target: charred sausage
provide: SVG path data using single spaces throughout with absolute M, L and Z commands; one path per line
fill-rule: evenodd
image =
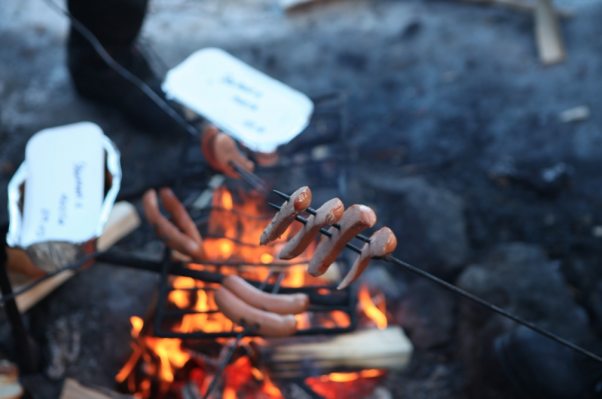
M 291 259 L 299 255 L 306 249 L 319 233 L 321 228 L 338 222 L 342 216 L 344 211 L 344 205 L 340 199 L 335 198 L 328 201 L 316 210 L 316 214 L 309 217 L 306 224 L 303 227 L 292 239 L 287 242 L 281 250 L 278 256 L 281 259 Z
M 370 238 L 370 242 L 365 244 L 364 245 L 360 255 L 353 265 L 349 272 L 341 282 L 337 288 L 340 289 L 344 289 L 356 280 L 366 268 L 372 257 L 382 257 L 391 254 L 395 249 L 397 245 L 397 240 L 395 235 L 391 229 L 387 227 L 383 227 L 374 233 Z
M 223 286 L 240 298 L 244 302 L 253 307 L 258 309 L 283 315 L 292 314 L 298 314 L 306 311 L 309 304 L 309 300 L 307 295 L 301 293 L 295 294 L 272 294 L 262 291 L 250 284 L 241 277 L 235 275 L 231 275 L 224 278 Z
M 292 315 L 281 315 L 256 308 L 246 303 L 225 287 L 222 286 L 215 291 L 215 301 L 218 307 L 228 319 L 235 323 L 251 329 L 261 335 L 268 337 L 283 337 L 295 334 L 296 330 L 296 318 Z
M 310 206 L 312 197 L 311 191 L 308 186 L 304 186 L 295 191 L 291 196 L 289 200 L 284 202 L 280 210 L 275 215 L 268 226 L 264 230 L 260 238 L 260 244 L 263 245 L 275 240 L 281 236 L 299 213 L 302 212 Z

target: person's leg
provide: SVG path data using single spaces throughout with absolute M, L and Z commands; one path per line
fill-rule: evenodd
M 77 31 L 73 23 L 70 29 L 67 50 L 67 63 L 75 89 L 83 97 L 113 107 L 121 111 L 136 125 L 150 132 L 168 135 L 185 135 L 184 130 L 171 119 L 154 103 L 135 86 L 123 78 L 103 61 L 86 38 Z M 164 98 L 164 95 L 160 88 L 161 79 L 153 72 L 149 64 L 136 45 L 148 6 L 148 0 L 68 0 L 68 5 L 71 15 L 89 29 L 116 61 L 142 80 Z
M 101 42 L 107 48 L 131 47 L 135 42 L 141 29 L 147 9 L 148 4 L 148 0 L 103 0 L 99 1 L 85 0 L 68 0 L 68 7 L 71 14 L 88 28 Z M 72 26 L 70 31 L 69 38 L 70 43 L 81 45 L 88 44 L 85 40 Z

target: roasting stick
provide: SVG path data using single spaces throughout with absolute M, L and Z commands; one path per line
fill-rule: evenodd
M 290 196 L 287 194 L 273 188 L 272 192 L 273 192 L 279 196 L 286 200 L 290 200 Z M 370 243 L 370 238 L 362 234 L 357 234 L 356 238 L 366 243 Z M 316 209 L 310 207 L 310 208 L 305 209 L 307 210 L 305 211 L 311 215 L 316 215 Z M 337 223 L 331 225 L 333 226 L 333 227 L 340 230 L 341 226 Z
M 390 255 L 380 258 L 375 258 L 404 268 L 413 273 L 429 280 L 452 292 L 465 298 L 491 311 L 522 325 L 540 334 L 583 355 L 596 361 L 602 363 L 602 357 L 563 338 L 515 315 L 471 293 L 428 272 L 407 262 Z M 354 252 L 361 254 L 361 249 L 352 244 L 348 243 L 345 246 Z M 330 232 L 324 228 L 320 228 L 320 233 L 328 237 L 333 236 Z M 301 223 L 306 224 L 308 220 L 298 215 L 294 218 Z M 270 202 L 268 204 L 275 209 L 279 210 L 281 206 Z
M 267 192 L 268 190 L 264 181 L 260 177 L 253 173 L 248 171 L 236 163 L 231 161 L 230 165 L 240 176 L 244 181 L 254 188 L 261 192 Z

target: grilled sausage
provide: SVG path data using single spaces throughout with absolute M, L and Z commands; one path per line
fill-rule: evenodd
M 364 229 L 371 227 L 376 223 L 376 215 L 372 209 L 364 205 L 351 205 L 344 213 L 340 223 L 340 230 L 332 226 L 329 230 L 331 237 L 323 237 L 316 250 L 309 264 L 309 273 L 314 276 L 321 276 L 335 260 L 344 247 L 347 242 L 351 240 Z
M 202 240 L 199 232 L 184 207 L 171 190 L 167 188 L 160 189 L 160 196 L 164 206 L 173 218 L 174 223 L 171 222 L 160 213 L 157 194 L 155 190 L 148 190 L 143 197 L 143 206 L 145 215 L 148 221 L 153 227 L 158 236 L 164 240 L 167 246 L 195 259 L 203 258 Z
M 341 282 L 337 288 L 340 289 L 344 289 L 352 283 L 358 278 L 368 265 L 372 257 L 382 257 L 388 255 L 394 251 L 397 245 L 397 240 L 395 235 L 391 229 L 387 227 L 383 227 L 374 233 L 371 237 L 369 243 L 364 244 L 360 255 L 353 265 L 349 272 Z
M 235 163 L 244 169 L 250 172 L 254 169 L 254 164 L 241 153 L 237 146 L 235 141 L 231 137 L 224 133 L 220 132 L 218 128 L 212 125 L 208 125 L 204 130 L 201 140 L 201 150 L 206 160 L 212 168 L 217 170 L 233 178 L 238 178 L 239 174 L 236 171 L 230 164 Z
M 283 315 L 292 314 L 298 314 L 306 311 L 309 304 L 309 299 L 307 295 L 301 293 L 297 294 L 272 294 L 262 291 L 250 284 L 241 277 L 235 275 L 231 275 L 224 278 L 223 286 L 233 293 L 246 303 L 258 309 Z
M 260 238 L 260 244 L 263 245 L 275 240 L 280 237 L 294 220 L 298 213 L 302 212 L 310 206 L 312 198 L 311 190 L 306 185 L 296 190 L 291 196 L 289 200 L 284 202 L 280 210 L 275 215 L 268 226 L 264 230 Z
M 233 322 L 251 329 L 261 335 L 268 337 L 283 337 L 295 334 L 296 330 L 296 318 L 292 315 L 281 315 L 256 308 L 246 303 L 225 287 L 222 286 L 215 291 L 215 301 L 220 311 Z
M 316 210 L 316 214 L 309 217 L 306 224 L 303 227 L 292 239 L 287 242 L 281 250 L 278 256 L 281 259 L 291 259 L 299 255 L 306 249 L 319 233 L 321 228 L 338 222 L 342 216 L 344 211 L 344 206 L 340 199 L 335 198 L 328 201 Z

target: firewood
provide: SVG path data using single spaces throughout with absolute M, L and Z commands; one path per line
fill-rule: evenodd
M 103 233 L 97 242 L 97 246 L 98 250 L 103 251 L 108 249 L 119 240 L 137 228 L 140 224 L 140 219 L 133 205 L 126 202 L 118 202 L 113 208 L 105 227 Z M 76 274 L 74 271 L 66 270 L 44 281 L 25 293 L 16 298 L 18 309 L 24 313 Z M 19 290 L 18 285 L 13 289 Z
M 313 3 L 317 0 L 280 0 L 279 3 L 281 8 L 287 11 L 292 11 L 298 9 L 311 3 Z
M 536 5 L 533 1 L 523 0 L 463 0 L 469 3 L 474 3 L 480 5 L 488 5 L 506 7 L 513 10 L 520 12 L 526 12 L 531 13 L 536 9 Z M 565 18 L 569 18 L 573 16 L 572 12 L 565 9 L 556 9 L 555 11 L 559 17 Z
M 17 367 L 13 364 L 6 360 L 0 360 L 0 399 L 17 399 L 21 398 L 24 393 L 18 379 L 18 371 Z
M 129 399 L 133 399 L 133 396 L 119 394 L 108 389 L 104 388 L 94 388 L 81 385 L 77 380 L 67 378 L 64 383 L 60 399 Z
M 561 34 L 557 16 L 553 5 L 552 0 L 537 0 L 536 6 L 534 14 L 535 18 L 535 33 L 537 46 L 540 60 L 543 64 L 548 65 L 561 62 L 566 58 L 564 43 Z
M 264 349 L 267 367 L 274 378 L 294 378 L 308 372 L 328 373 L 334 371 L 367 369 L 371 368 L 384 369 L 402 369 L 408 364 L 413 350 L 413 346 L 400 327 L 394 326 L 382 330 L 376 329 L 362 330 L 347 334 L 338 335 L 317 341 L 313 338 L 296 343 L 288 339 L 270 341 L 270 346 Z

